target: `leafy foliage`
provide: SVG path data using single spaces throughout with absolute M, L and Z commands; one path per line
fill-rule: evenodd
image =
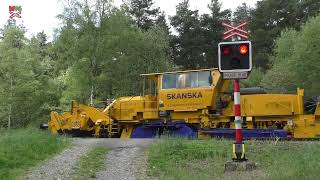
M 169 18 L 172 29 L 168 26 L 166 16 L 155 4 L 153 0 L 129 0 L 120 8 L 114 7 L 112 0 L 100 0 L 92 1 L 71 0 L 65 1 L 63 13 L 58 16 L 61 21 L 61 27 L 57 30 L 52 42 L 47 42 L 47 36 L 42 31 L 28 40 L 25 36 L 26 30 L 24 26 L 16 26 L 15 22 L 10 22 L 1 29 L 0 54 L 0 127 L 21 127 L 47 121 L 51 110 L 60 111 L 69 109 L 70 100 L 77 100 L 82 103 L 93 103 L 110 98 L 131 95 L 140 95 L 142 85 L 139 74 L 146 73 L 169 71 L 173 69 L 193 69 L 217 67 L 217 44 L 221 41 L 223 31 L 222 22 L 233 21 L 237 22 L 248 21 L 254 49 L 254 63 L 255 67 L 248 80 L 242 81 L 242 87 L 262 86 L 272 92 L 283 92 L 294 91 L 297 86 L 306 88 L 311 95 L 317 94 L 317 90 L 320 86 L 317 79 L 319 52 L 318 42 L 319 24 L 319 17 L 311 19 L 305 26 L 301 26 L 308 18 L 319 14 L 320 4 L 318 0 L 263 0 L 258 2 L 256 7 L 248 7 L 245 3 L 238 7 L 233 13 L 227 9 L 222 11 L 221 4 L 218 0 L 213 0 L 208 4 L 209 14 L 201 14 L 196 10 L 190 9 L 188 0 L 182 1 L 176 8 L 176 14 Z
M 176 65 L 181 66 L 185 69 L 191 69 L 204 68 L 217 67 L 217 51 L 215 51 L 218 44 L 222 38 L 223 29 L 222 22 L 230 20 L 231 12 L 228 10 L 221 11 L 221 4 L 216 0 L 211 1 L 211 3 L 208 7 L 211 14 L 204 14 L 200 16 L 197 10 L 190 10 L 189 4 L 189 0 L 185 0 L 176 7 L 176 15 L 170 18 L 171 24 L 179 34 L 171 36 L 171 41 L 170 43 L 172 51 L 172 57 Z
M 265 0 L 261 1 L 258 1 L 255 8 L 251 10 L 250 17 L 251 15 L 251 21 L 249 21 L 250 38 L 252 41 L 255 48 L 254 54 L 255 66 L 261 67 L 264 69 L 268 69 L 270 64 L 269 57 L 272 53 L 273 48 L 275 39 L 279 37 L 282 31 L 288 28 L 292 28 L 298 30 L 303 23 L 310 17 L 314 16 L 318 14 L 320 5 L 319 1 L 313 0 L 292 0 L 288 1 L 284 0 Z
M 0 45 L 0 51 L 2 52 L 0 56 L 0 69 L 2 81 L 0 83 L 1 90 L 0 123 L 1 126 L 24 126 L 35 120 L 44 120 L 44 115 L 50 112 L 54 106 L 59 104 L 54 89 L 50 89 L 52 81 L 49 79 L 53 77 L 51 73 L 52 68 L 49 55 L 47 51 L 48 45 L 44 34 L 40 33 L 30 41 L 24 38 L 24 31 L 15 27 L 10 27 L 4 31 L 4 38 Z
M 141 90 L 140 84 L 135 81 L 139 78 L 139 74 L 144 73 L 158 71 L 162 71 L 168 68 L 170 64 L 167 57 L 168 47 L 168 42 L 166 33 L 162 29 L 155 26 L 145 31 L 141 31 L 138 27 L 132 25 L 133 20 L 122 11 L 114 9 L 113 13 L 101 19 L 101 27 L 94 26 L 96 20 L 90 20 L 86 19 L 86 21 L 94 21 L 83 23 L 77 28 L 65 27 L 71 30 L 65 31 L 68 35 L 71 32 L 75 34 L 72 38 L 69 35 L 64 36 L 63 31 L 61 35 L 61 41 L 58 40 L 58 47 L 70 46 L 80 46 L 76 49 L 70 49 L 69 53 L 76 63 L 67 63 L 65 84 L 66 90 L 63 96 L 63 102 L 70 102 L 71 99 L 76 99 L 82 102 L 87 102 L 92 92 L 94 97 L 111 98 L 123 95 L 138 95 Z M 71 38 L 71 40 L 65 39 L 66 38 Z M 62 53 L 61 57 L 65 56 Z M 96 12 L 90 12 L 93 14 Z
M 124 6 L 127 10 L 132 16 L 134 20 L 136 25 L 141 29 L 143 30 L 147 30 L 149 29 L 155 25 L 161 22 L 164 16 L 161 12 L 159 7 L 154 7 L 154 1 L 152 0 L 129 0 L 125 6 Z
M 72 99 L 76 99 L 82 103 L 90 103 L 95 100 L 102 100 L 127 95 L 139 95 L 141 91 L 141 83 L 137 81 L 142 73 L 166 71 L 173 66 L 169 58 L 169 50 L 168 29 L 164 29 L 165 21 L 164 15 L 157 9 L 151 11 L 147 18 L 153 14 L 159 18 L 152 19 L 152 24 L 143 24 L 149 27 L 144 29 L 135 25 L 135 21 L 127 13 L 126 9 L 113 8 L 112 1 L 100 0 L 94 4 L 90 4 L 86 1 L 70 1 L 66 4 L 64 13 L 58 16 L 62 23 L 62 27 L 58 30 L 53 41 L 48 44 L 46 35 L 42 32 L 33 37 L 29 40 L 24 37 L 25 29 L 13 25 L 7 25 L 2 33 L 3 39 L 0 43 L 0 65 L 0 76 L 2 80 L 0 84 L 1 101 L 0 108 L 0 127 L 22 127 L 32 123 L 46 122 L 51 110 L 65 110 Z M 147 12 L 151 2 L 147 1 L 144 7 Z
M 251 14 L 253 9 L 246 5 L 248 4 L 244 3 L 242 5 L 237 7 L 235 11 L 233 13 L 233 17 L 232 21 L 237 24 L 239 24 L 245 22 L 250 22 L 252 19 Z
M 318 60 L 320 57 L 320 48 L 319 41 L 320 39 L 317 33 L 320 33 L 320 16 L 310 19 L 305 25 L 301 27 L 301 31 L 290 30 L 283 32 L 280 38 L 276 42 L 275 54 L 273 57 L 273 64 L 272 68 L 268 71 L 263 80 L 263 86 L 270 91 L 277 92 L 282 92 L 295 91 L 296 87 L 307 89 L 308 95 L 317 95 L 320 85 L 318 79 L 318 74 L 320 65 Z
M 264 72 L 260 69 L 262 68 L 253 68 L 248 78 L 249 79 L 242 80 L 241 83 L 241 87 L 259 87 L 261 86 L 261 82 L 264 76 Z

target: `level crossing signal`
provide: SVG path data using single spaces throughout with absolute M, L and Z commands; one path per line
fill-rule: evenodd
M 244 26 L 246 25 L 246 21 L 237 26 L 224 23 L 222 24 L 226 29 L 223 35 L 223 39 L 226 40 L 232 38 L 232 42 L 222 42 L 218 44 L 218 60 L 219 70 L 222 74 L 223 79 L 235 79 L 233 86 L 234 104 L 234 113 L 235 135 L 235 139 L 236 141 L 233 145 L 233 160 L 237 162 L 242 162 L 247 160 L 245 157 L 245 147 L 243 142 L 242 131 L 241 105 L 240 90 L 240 86 L 239 79 L 247 79 L 248 75 L 252 68 L 252 49 L 250 41 L 233 41 L 238 38 L 248 39 L 248 32 L 244 30 Z
M 218 48 L 218 55 L 219 71 L 224 73 L 225 72 L 250 72 L 252 68 L 252 51 L 251 42 L 249 41 L 234 41 L 232 42 L 223 42 L 219 43 Z

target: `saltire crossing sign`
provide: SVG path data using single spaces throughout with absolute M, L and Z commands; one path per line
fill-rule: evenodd
M 226 29 L 226 30 L 223 35 L 223 39 L 225 40 L 233 37 L 239 37 L 243 39 L 248 39 L 248 32 L 244 30 L 245 26 L 247 23 L 245 22 L 240 24 L 236 26 L 234 26 L 229 24 L 223 23 L 222 24 Z

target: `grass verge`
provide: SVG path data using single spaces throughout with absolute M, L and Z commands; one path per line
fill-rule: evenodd
M 26 173 L 30 168 L 38 164 L 39 162 L 44 160 L 60 151 L 69 145 L 69 141 L 65 138 L 57 136 L 52 135 L 48 132 L 36 129 L 30 128 L 25 129 L 9 130 L 1 130 L 0 133 L 0 179 L 16 179 L 20 177 Z
M 96 177 L 96 173 L 100 171 L 104 166 L 104 164 L 105 156 L 108 151 L 109 150 L 105 147 L 101 146 L 98 146 L 93 149 L 86 155 L 82 157 L 81 158 L 78 163 L 76 167 L 76 169 L 73 175 L 72 179 L 76 180 L 80 180 L 95 179 Z
M 246 141 L 246 156 L 252 161 L 258 163 L 258 170 L 250 172 L 246 172 L 224 173 L 224 164 L 231 159 L 231 147 L 232 141 L 212 139 L 213 140 L 197 140 L 175 139 L 164 139 L 151 146 L 148 152 L 148 160 L 149 166 L 148 175 L 163 179 L 318 179 L 318 173 L 320 169 L 320 142 L 316 141 L 311 142 L 291 141 Z

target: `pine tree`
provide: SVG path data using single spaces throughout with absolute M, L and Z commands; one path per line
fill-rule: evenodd
M 249 23 L 251 20 L 251 13 L 252 9 L 248 6 L 246 5 L 248 4 L 244 3 L 242 5 L 237 7 L 235 11 L 233 12 L 233 16 L 232 21 L 237 24 L 239 24 L 245 22 Z
M 199 16 L 197 10 L 194 11 L 190 10 L 189 4 L 189 0 L 185 0 L 178 5 L 176 11 L 176 15 L 170 18 L 171 22 L 171 25 L 175 28 L 179 35 L 173 35 L 170 43 L 172 50 L 172 56 L 176 65 L 182 66 L 185 69 L 210 68 L 217 67 L 217 53 L 216 49 L 218 44 L 222 38 L 223 29 L 222 22 L 229 21 L 230 17 L 230 11 L 228 10 L 221 11 L 221 4 L 217 0 L 213 0 L 208 7 L 212 13 Z
M 144 30 L 148 30 L 149 29 L 156 24 L 161 21 L 163 22 L 163 11 L 162 14 L 159 7 L 154 7 L 154 1 L 152 0 L 129 0 L 128 4 L 127 2 L 127 7 L 128 11 L 133 17 L 138 27 Z

